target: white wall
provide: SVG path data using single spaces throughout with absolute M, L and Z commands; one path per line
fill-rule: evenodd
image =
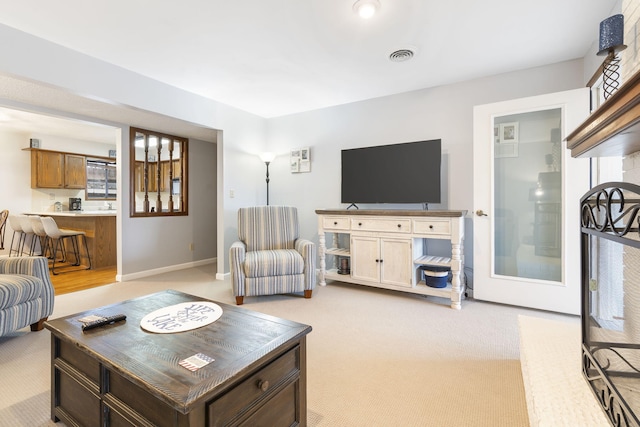
M 1 153 L 0 158 L 0 210 L 8 209 L 10 214 L 14 214 L 24 212 L 31 209 L 30 166 L 30 156 L 28 151 L 22 151 L 23 148 L 28 147 L 29 143 L 29 136 L 21 133 L 7 131 L 0 128 L 0 149 Z M 13 233 L 12 229 L 7 225 L 4 244 L 5 249 L 7 254 L 10 246 L 11 240 Z
M 473 107 L 477 105 L 583 87 L 583 65 L 580 59 L 441 87 L 433 88 L 272 119 L 268 123 L 269 149 L 280 154 L 272 163 L 270 188 L 271 204 L 288 204 L 298 207 L 301 220 L 301 234 L 305 237 L 317 241 L 317 220 L 314 211 L 319 208 L 346 208 L 340 202 L 340 149 L 431 139 L 442 139 L 443 159 L 443 203 L 432 208 L 467 210 L 465 252 L 467 266 L 473 266 L 472 249 L 473 158 Z M 310 173 L 292 174 L 289 170 L 289 149 L 308 146 L 311 150 L 312 164 Z M 421 208 L 418 204 L 407 208 Z M 366 207 L 386 207 L 368 205 Z

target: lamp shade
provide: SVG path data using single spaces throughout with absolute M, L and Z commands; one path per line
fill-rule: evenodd
M 275 154 L 270 152 L 267 152 L 260 154 L 260 157 L 263 162 L 268 163 L 272 162 L 274 160 L 275 156 Z
M 596 55 L 604 56 L 611 52 L 618 52 L 625 49 L 626 45 L 623 44 L 624 32 L 624 17 L 621 13 L 610 17 L 604 20 L 600 24 L 599 51 Z

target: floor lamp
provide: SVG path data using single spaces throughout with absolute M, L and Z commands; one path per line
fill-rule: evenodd
M 265 152 L 260 155 L 261 160 L 265 163 L 266 167 L 266 184 L 267 188 L 266 199 L 266 204 L 268 207 L 269 203 L 269 180 L 270 182 L 269 175 L 269 164 L 274 160 L 275 156 L 275 154 L 269 152 Z

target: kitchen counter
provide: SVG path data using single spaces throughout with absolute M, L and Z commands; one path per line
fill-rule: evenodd
M 117 216 L 117 210 L 88 210 L 86 211 L 63 211 L 59 212 L 53 211 L 40 212 L 30 213 L 24 213 L 27 215 L 52 216 L 52 217 L 61 216 L 72 217 L 95 216 Z
M 54 218 L 59 228 L 72 230 L 83 231 L 87 238 L 87 244 L 91 259 L 93 268 L 101 268 L 115 266 L 117 262 L 116 217 L 117 211 L 113 210 L 98 210 L 94 211 L 74 211 L 52 212 L 27 213 L 27 215 L 49 216 Z M 81 261 L 83 265 L 88 265 L 88 259 L 83 255 Z M 82 249 L 80 254 L 85 254 Z

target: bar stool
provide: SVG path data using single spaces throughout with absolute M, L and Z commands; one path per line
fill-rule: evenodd
M 88 265 L 85 269 L 91 269 L 91 260 L 87 242 L 86 234 L 82 231 L 62 229 L 58 228 L 57 224 L 52 217 L 41 217 L 41 221 L 47 235 L 51 240 L 51 244 L 53 248 L 53 261 L 51 269 L 52 274 L 57 275 L 55 268 L 58 247 L 59 248 L 64 251 L 64 239 L 70 239 L 75 257 L 75 262 L 72 266 L 80 266 L 80 254 L 78 237 L 83 235 L 85 250 L 88 260 Z M 66 262 L 66 254 L 64 260 Z
M 13 231 L 9 254 L 9 258 L 14 252 L 18 255 L 15 256 L 20 256 L 22 253 L 22 248 L 24 244 L 25 233 L 23 232 L 20 219 L 15 215 L 9 215 L 8 218 L 10 227 Z M 14 249 L 14 241 L 17 234 L 18 236 L 17 249 Z
M 50 258 L 53 256 L 53 251 L 50 247 L 51 242 L 49 237 L 46 232 L 40 216 L 30 216 L 31 223 L 34 234 L 37 236 L 40 244 L 41 251 L 41 255 Z M 47 255 L 47 250 L 49 251 L 49 255 Z
M 22 254 L 24 254 L 24 248 L 26 244 L 28 248 L 28 256 L 33 256 L 37 240 L 32 225 L 31 218 L 26 215 L 18 215 L 21 227 L 24 234 L 23 250 Z
M 9 215 L 9 211 L 7 210 L 2 210 L 0 213 L 0 250 L 4 250 L 4 242 L 6 227 L 7 220 Z

